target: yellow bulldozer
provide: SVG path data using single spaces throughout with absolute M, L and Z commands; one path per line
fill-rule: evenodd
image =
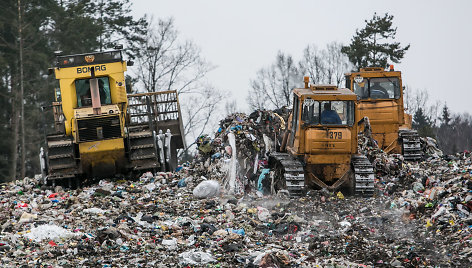
M 127 94 L 125 82 L 125 72 L 132 63 L 123 60 L 122 46 L 111 51 L 69 55 L 57 55 L 56 67 L 50 69 L 50 74 L 54 73 L 59 85 L 55 93 L 56 98 L 52 105 L 54 118 L 55 132 L 46 136 L 46 150 L 41 148 L 40 156 L 43 178 L 54 185 L 59 180 L 64 184 L 80 183 L 83 179 L 110 176 L 117 174 L 129 175 L 147 170 L 160 171 L 168 171 L 176 168 L 178 148 L 186 148 L 177 91 L 167 91 L 133 94 Z
M 404 108 L 402 78 L 400 71 L 395 71 L 392 64 L 389 71 L 385 71 L 382 67 L 373 67 L 361 68 L 359 72 L 345 73 L 346 87 L 350 89 L 359 96 L 359 111 L 362 117 L 368 117 L 372 128 L 372 135 L 381 149 L 388 153 L 396 153 L 403 154 L 405 160 L 418 160 L 422 158 L 422 153 L 420 139 L 416 130 L 412 130 L 412 116 L 406 113 Z
M 374 177 L 373 168 L 367 157 L 358 153 L 358 129 L 361 118 L 357 108 L 357 97 L 352 91 L 331 85 L 309 85 L 309 78 L 305 77 L 305 88 L 293 89 L 293 107 L 287 129 L 282 139 L 279 152 L 272 153 L 269 157 L 269 166 L 275 171 L 274 180 L 274 190 L 288 191 L 290 196 L 300 196 L 306 188 L 320 188 L 334 191 L 341 188 L 348 188 L 349 192 L 364 196 L 372 196 L 374 192 Z

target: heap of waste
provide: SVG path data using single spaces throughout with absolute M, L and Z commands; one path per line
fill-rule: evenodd
M 289 110 L 283 109 L 272 111 L 258 110 L 249 115 L 239 113 L 230 115 L 225 119 L 220 121 L 220 126 L 216 133 L 213 140 L 207 135 L 200 136 L 196 141 L 199 153 L 196 163 L 197 168 L 201 175 L 208 177 L 212 179 L 222 180 L 224 188 L 230 193 L 237 194 L 241 194 L 246 192 L 251 188 L 257 187 L 260 193 L 268 191 L 262 184 L 267 185 L 268 180 L 264 181 L 268 170 L 268 154 L 280 146 L 280 142 L 279 138 L 285 130 Z
M 469 267 L 472 259 L 472 156 L 470 152 L 446 156 L 436 153 L 419 163 L 405 162 L 400 155 L 388 155 L 368 143 L 368 138 L 360 139 L 360 146 L 375 165 L 377 194 L 369 199 L 322 191 L 309 191 L 307 195 L 294 200 L 266 194 L 264 187 L 258 188 L 261 175 L 267 167 L 267 153 L 278 145 L 273 137 L 286 123 L 283 113 L 259 111 L 253 115 L 235 114 L 223 120 L 213 140 L 204 135 L 198 139 L 199 155 L 194 162 L 180 166 L 175 173 L 146 173 L 134 181 L 114 179 L 104 180 L 75 190 L 40 185 L 40 178 L 30 178 L 0 185 L 0 267 L 33 266 L 73 267 L 81 266 L 122 267 L 319 267 L 339 265 L 349 267 L 384 266 L 393 267 L 438 266 Z

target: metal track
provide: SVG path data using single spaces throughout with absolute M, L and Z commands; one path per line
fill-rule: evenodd
M 145 128 L 135 127 L 128 127 L 129 135 L 129 158 L 132 169 L 136 171 L 145 170 L 151 170 L 156 169 L 160 166 L 159 163 L 158 151 L 157 147 L 156 136 L 151 130 Z
M 301 196 L 305 186 L 305 181 L 303 163 L 300 161 L 292 157 L 287 153 L 272 153 L 270 156 L 270 162 L 271 166 L 275 167 L 276 171 L 277 177 L 284 180 L 284 184 L 289 193 L 290 197 L 296 197 Z
M 423 155 L 421 148 L 421 143 L 420 138 L 416 130 L 401 130 L 399 131 L 399 135 L 402 145 L 402 153 L 404 157 L 405 160 L 413 161 L 417 161 L 421 159 Z
M 374 187 L 374 172 L 373 167 L 369 160 L 368 160 L 366 156 L 362 155 L 353 155 L 351 162 L 354 170 L 355 182 L 355 186 L 354 191 L 355 195 L 361 195 L 359 196 L 369 197 L 373 196 L 375 188 Z
M 52 180 L 52 181 L 60 179 L 74 178 L 78 174 L 80 173 L 79 164 L 77 159 L 75 159 L 74 148 L 74 144 L 71 137 L 60 134 L 47 135 L 47 150 L 48 180 Z

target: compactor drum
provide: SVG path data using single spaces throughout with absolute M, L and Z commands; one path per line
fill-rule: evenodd
M 82 180 L 95 177 L 108 177 L 118 174 L 140 173 L 145 170 L 166 171 L 175 169 L 177 162 L 177 150 L 185 147 L 180 108 L 176 91 L 165 91 L 136 94 L 127 94 L 124 74 L 128 65 L 122 58 L 122 51 L 119 49 L 111 51 L 62 56 L 58 56 L 55 68 L 50 69 L 50 73 L 54 72 L 60 87 L 56 91 L 56 99 L 52 105 L 54 117 L 55 132 L 46 136 L 46 150 L 41 148 L 40 156 L 42 169 L 45 180 L 54 184 L 59 179 L 63 185 L 65 179 L 71 184 L 72 179 Z
M 293 90 L 294 99 L 292 112 L 289 118 L 289 123 L 280 147 L 280 152 L 272 153 L 269 158 L 269 165 L 274 169 L 275 183 L 276 190 L 287 190 L 291 196 L 300 196 L 308 188 L 320 188 L 334 191 L 345 187 L 352 192 L 364 196 L 372 196 L 374 192 L 374 178 L 373 167 L 366 157 L 358 153 L 358 124 L 361 120 L 356 106 L 357 96 L 348 89 L 340 89 L 332 85 L 309 85 L 308 77 L 305 77 L 305 88 Z

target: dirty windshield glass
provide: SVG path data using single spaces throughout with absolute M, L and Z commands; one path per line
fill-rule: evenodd
M 374 99 L 398 99 L 400 95 L 399 83 L 397 78 L 390 78 L 384 77 L 386 78 L 371 78 L 369 82 L 370 88 L 370 97 Z
M 399 82 L 398 78 L 390 78 L 384 77 L 386 78 L 372 78 L 368 79 L 364 78 L 361 82 L 354 82 L 354 93 L 359 96 L 360 99 L 366 99 L 370 98 L 375 99 L 398 99 L 400 96 L 400 89 Z
M 90 88 L 90 79 L 81 79 L 75 81 L 76 92 L 77 98 L 77 103 L 78 107 L 84 107 L 91 106 L 92 104 Z M 99 89 L 100 97 L 100 101 L 102 105 L 107 104 L 111 104 L 111 97 L 110 90 L 109 81 L 108 77 L 99 77 L 98 80 Z
M 354 93 L 361 99 L 365 99 L 369 97 L 368 86 L 368 80 L 364 78 L 365 79 L 360 79 L 356 81 L 356 80 L 353 82 L 354 86 Z
M 311 99 L 306 99 L 303 104 L 303 110 L 302 119 L 306 124 L 311 125 L 352 125 L 354 121 L 354 103 L 351 101 L 315 101 Z

